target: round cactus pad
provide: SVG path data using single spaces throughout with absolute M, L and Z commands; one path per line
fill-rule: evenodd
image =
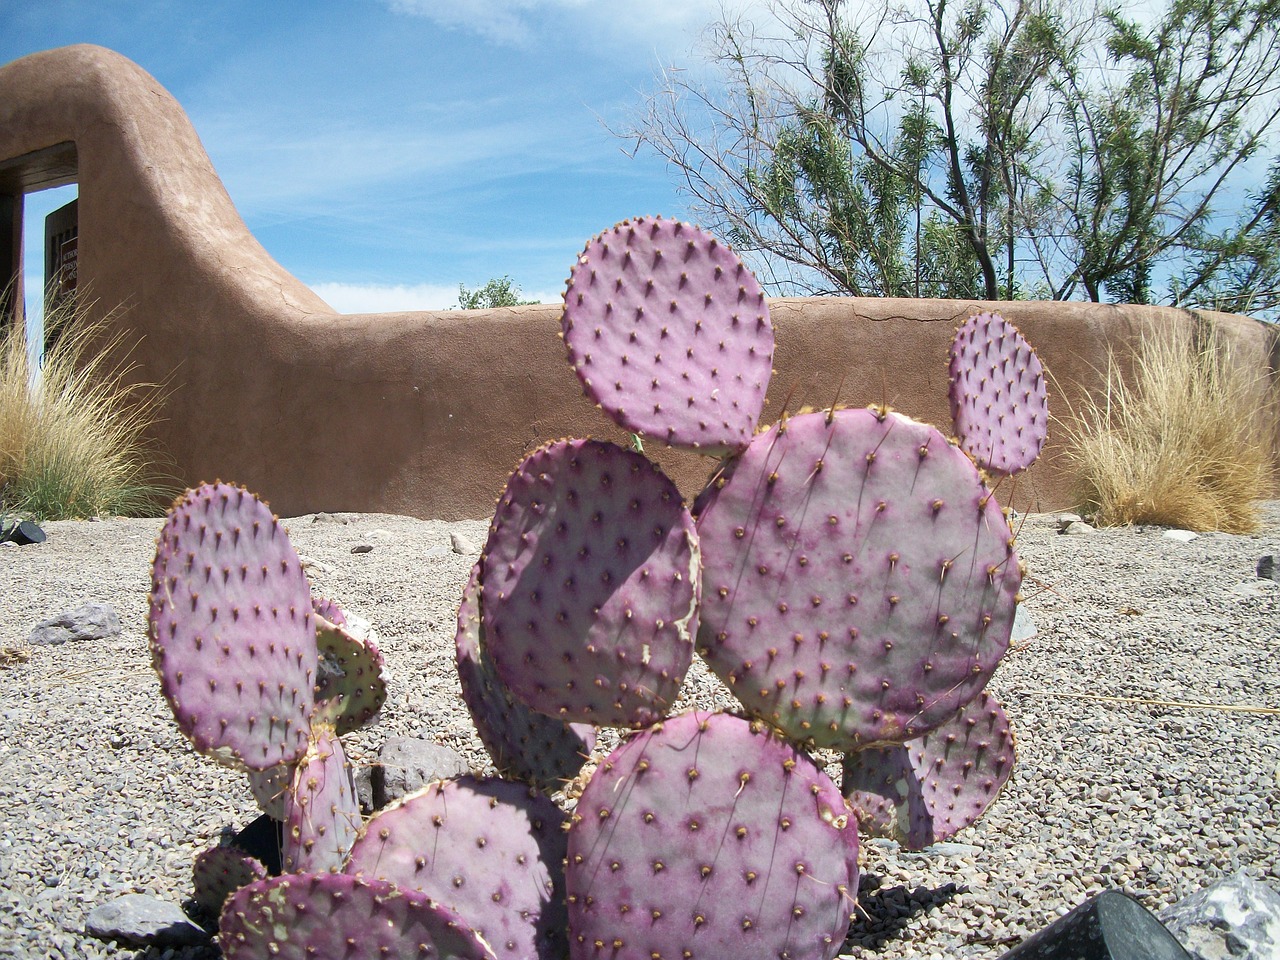
M 765 431 L 703 494 L 696 506 L 704 567 L 699 651 L 749 710 L 797 739 L 846 751 L 915 738 L 943 722 L 981 691 L 1008 647 L 1021 575 L 1008 523 L 969 459 L 933 427 L 888 411 L 863 409 L 803 414 Z
M 828 960 L 838 954 L 849 924 L 858 885 L 858 832 L 835 785 L 806 755 L 763 727 L 726 714 L 694 712 L 680 715 L 630 737 L 599 766 L 579 800 L 569 834 L 567 871 L 571 959 L 648 960 L 652 957 L 741 958 L 787 957 Z
M 949 838 L 976 821 L 1009 779 L 1014 765 L 1014 738 L 1007 718 L 1000 704 L 985 691 L 951 720 L 917 740 L 905 744 L 856 752 L 844 756 L 842 788 L 864 834 L 896 840 L 908 849 L 917 850 Z
M 208 918 L 215 919 L 219 916 L 228 897 L 238 889 L 268 876 L 266 867 L 258 860 L 231 846 L 217 846 L 199 853 L 193 862 L 193 899 Z
M 643 217 L 622 222 L 589 242 L 572 271 L 566 289 L 562 328 L 571 363 L 589 395 L 623 428 L 670 444 L 717 454 L 743 448 L 749 441 L 762 411 L 771 371 L 774 339 L 764 294 L 754 276 L 728 248 L 700 228 L 674 220 Z
M 151 585 L 149 631 L 152 661 L 179 726 L 197 750 L 229 765 L 260 771 L 298 758 L 306 750 L 318 663 L 310 588 L 297 555 L 287 535 L 265 504 L 243 489 L 219 483 L 188 491 L 171 509 L 157 542 Z
M 558 960 L 565 954 L 563 858 L 565 854 L 564 815 L 549 799 L 513 781 L 466 778 L 437 782 L 382 809 L 368 821 L 354 845 L 344 872 L 388 880 L 402 889 L 417 890 L 454 909 L 485 939 L 497 957 L 513 960 Z
M 1011 474 L 1027 468 L 1036 460 L 1047 437 L 1048 418 L 1047 395 L 1042 365 L 1037 355 L 1015 326 L 995 313 L 981 313 L 970 318 L 956 330 L 950 350 L 950 399 L 953 422 L 962 447 L 983 467 L 1001 474 Z
M 288 872 L 318 872 L 339 870 L 362 822 L 350 767 L 340 740 L 330 727 L 315 726 L 312 732 L 312 744 L 294 771 L 291 787 L 286 796 L 282 854 L 284 870 Z
M 383 674 L 384 660 L 372 637 L 361 637 L 350 628 L 340 610 L 341 621 L 330 621 L 317 610 L 315 614 L 319 659 L 313 722 L 333 725 L 340 736 L 356 730 L 377 715 L 386 699 L 387 689 Z
M 673 703 L 692 658 L 698 591 L 699 557 L 694 523 L 674 484 L 647 458 L 613 444 L 587 440 L 567 440 L 547 444 L 528 456 L 513 473 L 498 503 L 482 561 L 481 592 L 487 648 L 499 676 L 513 694 L 534 709 L 561 720 L 625 726 L 644 726 L 662 717 Z
M 568 724 L 530 709 L 513 696 L 498 676 L 485 649 L 484 629 L 481 615 L 479 576 L 482 562 L 476 561 L 460 602 L 455 640 L 458 673 L 463 696 L 481 739 L 500 774 L 506 778 L 520 780 L 549 791 L 558 789 L 577 775 L 596 744 L 595 728 L 586 724 Z
M 495 960 L 486 943 L 454 911 L 435 903 L 421 892 L 400 890 L 386 881 L 370 880 L 342 874 L 290 874 L 258 881 L 240 889 L 226 902 L 219 926 L 218 943 L 226 960 L 315 960 L 320 957 L 347 960 L 385 960 L 389 958 L 452 958 L 456 960 Z

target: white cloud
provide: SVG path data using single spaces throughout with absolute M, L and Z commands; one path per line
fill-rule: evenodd
M 421 284 L 405 285 L 360 284 L 336 282 L 323 282 L 311 285 L 311 289 L 339 313 L 352 314 L 387 313 L 447 309 L 456 305 L 459 292 L 458 285 Z M 547 303 L 558 302 L 561 298 L 561 292 L 521 291 L 522 298 Z

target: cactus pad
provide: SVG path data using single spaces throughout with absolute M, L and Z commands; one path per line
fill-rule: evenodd
M 1015 756 L 1013 732 L 1001 705 L 986 691 L 960 711 L 956 717 L 922 737 L 906 744 L 851 753 L 844 758 L 842 788 L 864 834 L 896 840 L 913 851 L 949 838 L 978 819 L 1010 777 Z
M 624 429 L 671 444 L 715 454 L 741 449 L 748 443 L 761 413 L 770 376 L 774 339 L 764 294 L 754 276 L 728 248 L 700 228 L 674 220 L 643 217 L 622 222 L 589 242 L 572 271 L 566 288 L 562 327 L 571 363 L 589 397 Z
M 292 873 L 334 871 L 340 869 L 361 822 L 360 812 L 351 773 L 340 739 L 329 727 L 315 726 L 312 733 L 312 743 L 295 770 L 287 799 L 283 836 L 283 869 Z
M 704 492 L 697 505 L 704 569 L 699 651 L 749 710 L 797 739 L 847 751 L 915 738 L 943 722 L 981 691 L 1008 647 L 1021 575 L 1008 523 L 969 459 L 932 427 L 888 411 L 863 409 L 798 415 L 766 431 Z
M 455 640 L 459 678 L 463 695 L 480 737 L 500 774 L 506 778 L 520 780 L 549 791 L 557 789 L 576 776 L 595 745 L 595 728 L 586 724 L 568 724 L 530 709 L 512 695 L 497 675 L 485 650 L 484 631 L 481 614 L 479 576 L 481 563 L 477 561 L 462 595 Z
M 220 921 L 218 943 L 226 960 L 312 960 L 329 957 L 344 960 L 383 960 L 387 958 L 451 958 L 455 960 L 494 960 L 494 956 L 482 939 L 452 910 L 436 904 L 420 892 L 399 890 L 386 881 L 368 880 L 342 874 L 290 874 L 255 882 L 237 891 L 227 902 Z
M 837 787 L 807 756 L 761 725 L 724 714 L 695 712 L 680 715 L 630 737 L 599 766 L 579 800 L 569 834 L 566 876 L 570 924 L 570 957 L 574 959 L 647 960 L 652 957 L 831 958 L 837 956 L 846 933 L 858 885 L 858 834 Z
M 207 917 L 214 920 L 218 918 L 228 897 L 240 888 L 267 876 L 267 869 L 260 861 L 231 846 L 216 846 L 197 855 L 193 864 L 193 899 Z
M 361 637 L 348 627 L 344 615 L 341 622 L 331 621 L 316 613 L 317 644 L 319 659 L 313 722 L 333 725 L 339 735 L 348 733 L 362 726 L 377 715 L 386 699 L 387 689 L 383 674 L 384 660 L 372 637 Z
M 279 764 L 261 771 L 249 770 L 247 774 L 250 789 L 261 810 L 273 819 L 280 821 L 285 820 L 287 805 L 286 794 L 291 784 L 296 763 L 289 762 Z
M 501 958 L 516 960 L 557 960 L 565 954 L 565 920 L 563 900 L 564 815 L 550 800 L 515 782 L 467 777 L 435 783 L 379 811 L 366 823 L 352 849 L 345 872 L 388 880 L 402 889 L 415 889 L 457 910 Z
M 174 504 L 159 535 L 153 567 L 149 625 L 151 658 L 179 727 L 198 750 L 226 764 L 258 771 L 296 759 L 306 750 L 317 663 L 310 588 L 297 555 L 286 533 L 264 503 L 243 489 L 219 483 L 190 490 Z
M 643 726 L 663 716 L 675 698 L 692 659 L 699 581 L 698 541 L 691 516 L 674 484 L 650 460 L 616 445 L 587 439 L 551 442 L 532 453 L 517 467 L 498 503 L 482 561 L 481 594 L 488 651 L 499 676 L 516 697 L 538 711 L 563 720 L 625 726 Z
M 1027 468 L 1038 456 L 1047 437 L 1048 415 L 1046 387 L 1042 365 L 1036 353 L 1017 328 L 995 313 L 983 313 L 973 316 L 956 330 L 950 350 L 950 400 L 953 422 L 962 447 L 980 466 L 1000 474 L 1011 474 Z

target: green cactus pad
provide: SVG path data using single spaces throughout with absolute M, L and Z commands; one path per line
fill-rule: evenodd
M 481 614 L 479 576 L 482 562 L 476 561 L 460 602 L 455 640 L 458 673 L 463 696 L 481 739 L 501 776 L 526 782 L 540 789 L 554 792 L 576 776 L 595 746 L 595 728 L 586 724 L 568 724 L 530 709 L 513 696 L 498 676 L 485 649 L 484 629 Z
M 361 818 L 351 773 L 341 741 L 330 727 L 313 726 L 311 745 L 295 769 L 291 786 L 286 795 L 286 815 L 284 819 L 282 861 L 285 872 L 312 873 L 340 870 L 360 825 Z
M 996 313 L 981 313 L 971 317 L 956 330 L 950 349 L 950 400 L 953 422 L 962 448 L 981 466 L 998 474 L 1010 474 L 1026 469 L 1036 460 L 1047 437 L 1048 417 L 1047 394 L 1043 368 L 1037 355 L 1015 326 Z
M 231 766 L 258 771 L 295 760 L 306 750 L 318 661 L 309 584 L 289 537 L 264 503 L 244 489 L 218 483 L 190 490 L 174 504 L 161 531 L 154 560 L 150 601 L 149 634 L 152 661 L 180 728 L 197 750 Z
M 563 721 L 641 727 L 662 717 L 674 701 L 692 658 L 699 582 L 698 541 L 691 516 L 674 484 L 650 460 L 616 445 L 587 439 L 549 443 L 530 454 L 513 473 L 497 506 L 482 561 L 481 594 L 488 651 L 498 675 L 515 696 L 534 709 Z
M 383 674 L 384 660 L 372 636 L 361 637 L 350 628 L 343 614 L 341 621 L 330 621 L 317 611 L 315 615 L 319 660 L 313 723 L 331 724 L 339 735 L 349 733 L 366 724 L 377 715 L 386 699 L 387 691 Z
M 519 960 L 559 960 L 565 953 L 565 918 L 562 862 L 565 854 L 564 815 L 550 800 L 519 783 L 463 777 L 456 780 L 436 782 L 378 812 L 367 822 L 353 846 L 345 872 L 390 881 L 402 889 L 417 890 L 458 911 L 502 959 Z
M 674 717 L 626 739 L 596 770 L 577 805 L 569 833 L 567 875 L 571 960 L 648 960 L 652 957 L 759 958 L 787 957 L 796 960 L 829 960 L 839 953 L 850 921 L 858 884 L 858 833 L 836 785 L 806 755 L 762 725 L 724 714 L 695 712 Z
M 718 455 L 743 448 L 749 441 L 762 410 L 771 372 L 774 339 L 764 294 L 754 276 L 728 248 L 700 228 L 674 220 L 643 217 L 620 223 L 589 242 L 568 279 L 562 325 L 571 364 L 588 394 L 624 429 L 671 444 Z
M 888 411 L 863 409 L 803 414 L 767 430 L 705 491 L 696 505 L 704 568 L 699 651 L 749 710 L 801 741 L 847 751 L 913 739 L 942 723 L 981 691 L 1008 647 L 1021 575 L 1007 521 L 970 460 L 934 428 Z
M 842 790 L 851 805 L 863 834 L 896 840 L 908 849 L 917 850 L 949 838 L 978 819 L 1008 781 L 1014 766 L 1015 748 L 1011 727 L 1001 705 L 985 691 L 952 719 L 919 739 L 901 745 L 871 749 L 844 756 Z
M 256 882 L 240 889 L 227 902 L 220 921 L 218 943 L 226 960 L 386 960 L 390 958 L 448 958 L 455 960 L 496 960 L 486 943 L 454 911 L 433 902 L 421 892 L 400 890 L 390 883 L 340 874 L 289 874 Z
M 193 899 L 205 915 L 213 921 L 218 918 L 228 897 L 240 888 L 267 876 L 267 869 L 260 861 L 231 846 L 216 846 L 198 854 L 193 864 Z

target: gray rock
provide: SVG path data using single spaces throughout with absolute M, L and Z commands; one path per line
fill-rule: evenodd
M 1063 532 L 1070 524 L 1083 522 L 1083 518 L 1078 514 L 1066 512 L 1055 515 L 1054 519 L 1059 532 Z
M 182 946 L 206 943 L 211 938 L 207 932 L 188 918 L 177 904 L 142 894 L 129 894 L 97 906 L 86 919 L 86 932 L 99 939 L 157 946 Z
M 110 636 L 118 636 L 121 632 L 121 623 L 115 610 L 107 604 L 88 603 L 37 624 L 28 636 L 28 642 L 34 645 L 58 645 L 71 641 L 99 639 Z
M 1163 537 L 1181 542 L 1189 542 L 1195 539 L 1200 535 L 1191 531 L 1179 529 L 1166 529 L 1163 533 Z
M 1160 918 L 1196 960 L 1274 960 L 1280 956 L 1280 895 L 1268 884 L 1251 879 L 1243 870 L 1183 899 L 1161 913 Z
M 1268 579 L 1280 582 L 1280 564 L 1276 555 L 1267 555 L 1260 558 L 1257 564 L 1256 571 L 1257 577 L 1261 579 Z
M 321 512 L 316 514 L 312 518 L 312 523 L 322 523 L 347 524 L 348 520 L 344 517 L 336 516 L 326 512 Z
M 379 752 L 379 763 L 372 768 L 370 780 L 372 808 L 377 809 L 418 789 L 435 780 L 450 778 L 468 773 L 470 769 L 467 761 L 452 749 L 421 737 L 396 736 L 387 738 Z
M 476 555 L 480 552 L 478 547 L 467 538 L 454 531 L 451 535 L 451 544 L 453 552 L 460 555 L 467 556 Z
M 1020 643 L 1037 635 L 1038 629 L 1031 616 L 1021 602 L 1016 608 L 1011 638 L 1011 643 Z
M 1082 521 L 1077 520 L 1068 523 L 1059 530 L 1060 533 L 1068 535 L 1086 535 L 1096 532 L 1094 527 Z
M 351 547 L 351 554 L 362 554 L 371 552 L 374 548 L 372 544 L 364 543 L 360 543 Z

